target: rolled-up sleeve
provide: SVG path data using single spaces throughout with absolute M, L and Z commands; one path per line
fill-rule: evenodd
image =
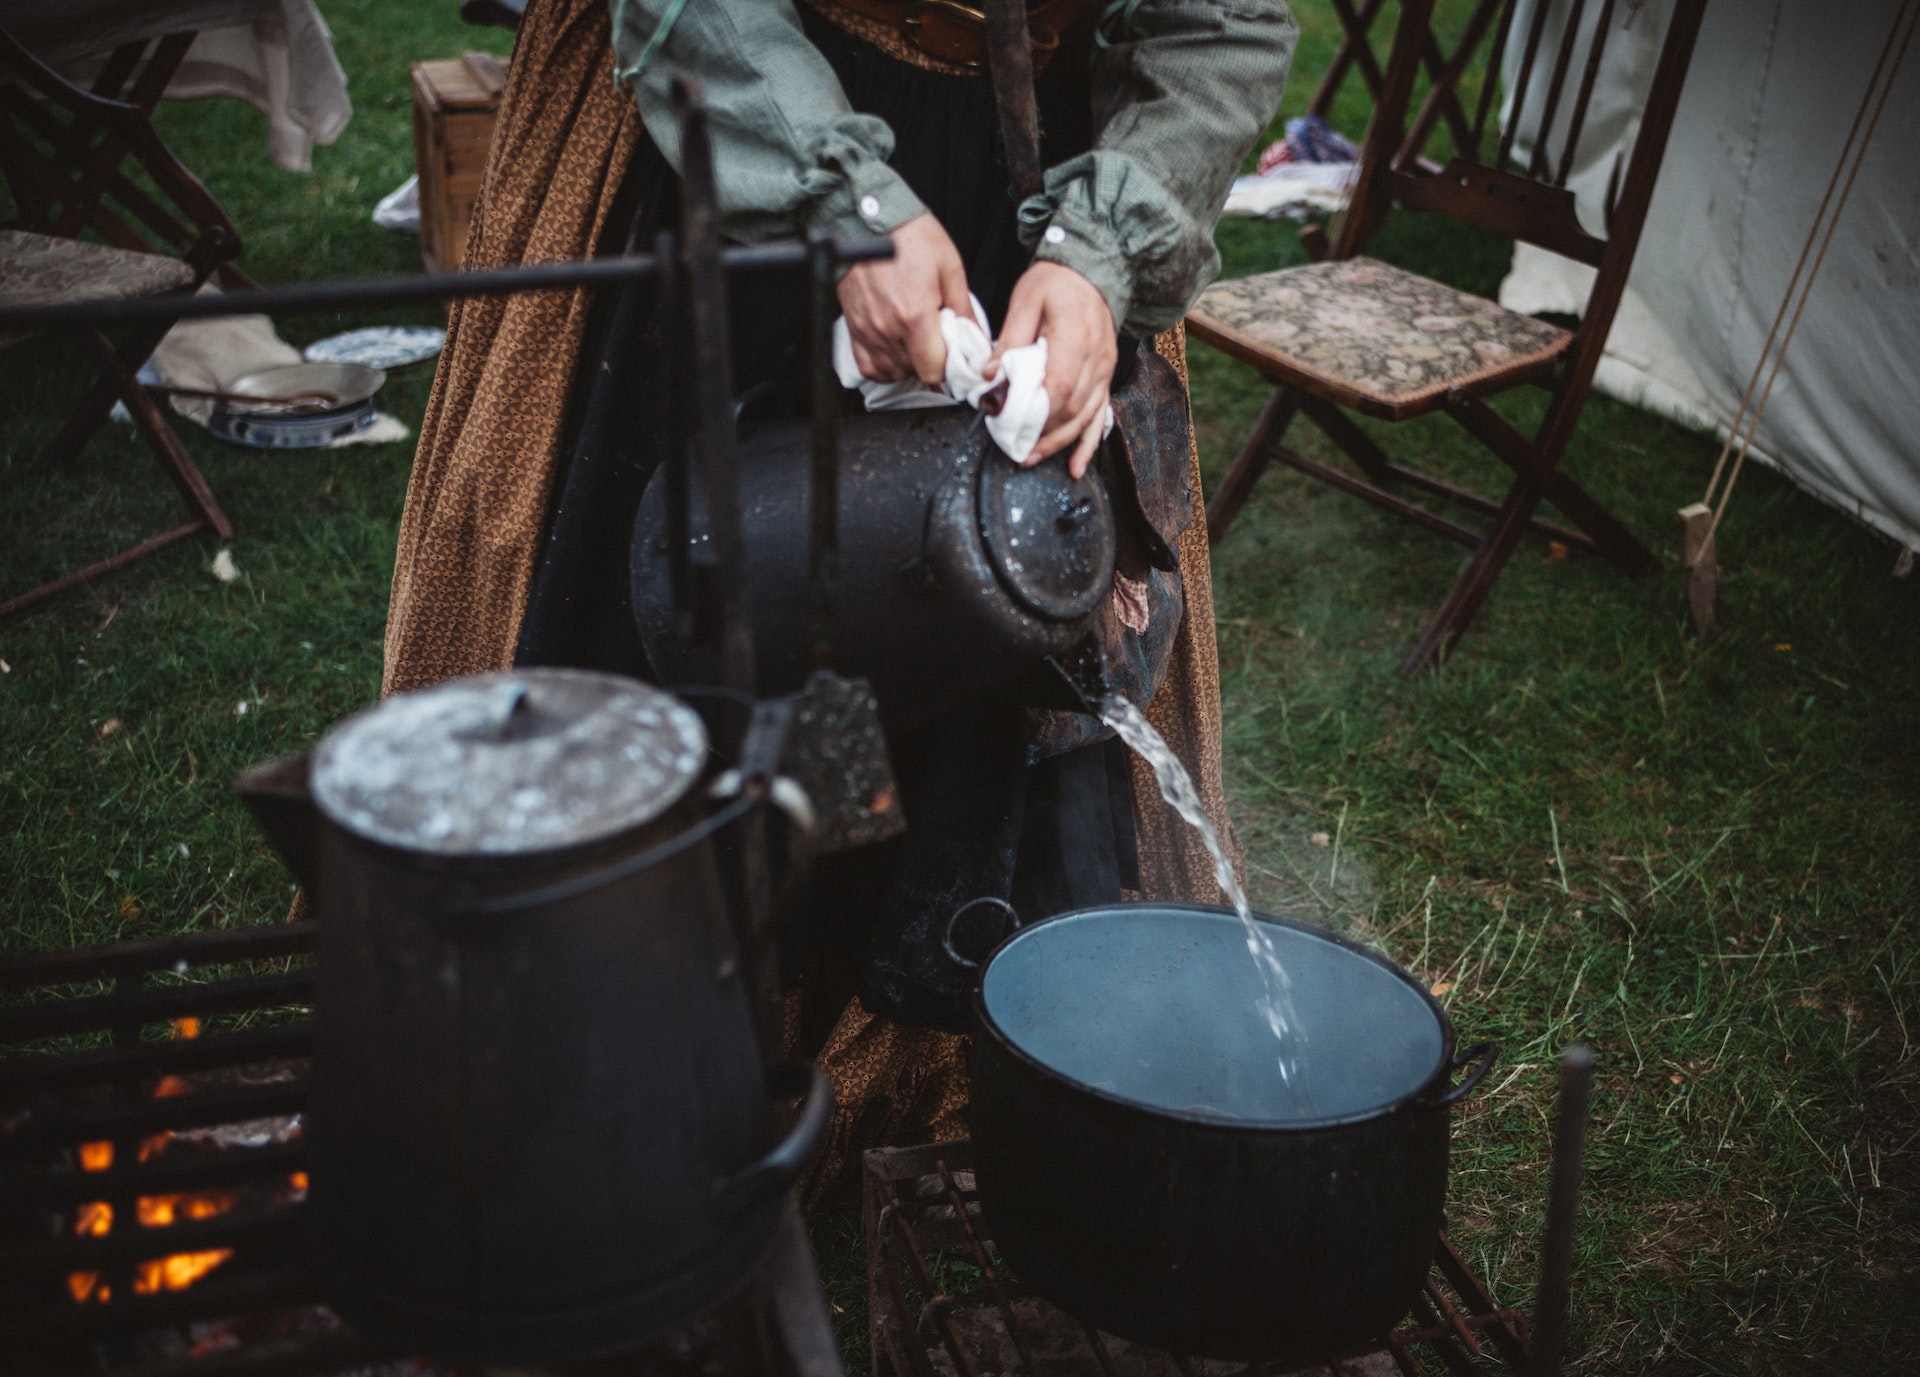
M 807 39 L 790 0 L 695 0 L 681 7 L 668 0 L 619 0 L 613 17 L 617 77 L 633 94 L 649 135 L 676 170 L 680 164 L 680 137 L 669 94 L 674 71 L 696 72 L 704 85 L 722 233 L 739 241 L 756 242 L 818 230 L 849 237 L 890 232 L 926 209 L 887 160 L 894 147 L 893 133 L 882 120 L 852 111 L 831 67 Z M 663 22 L 671 20 L 664 36 L 643 61 Z
M 1044 190 L 1020 207 L 1021 231 L 1038 258 L 1071 266 L 1099 288 L 1121 328 L 1141 338 L 1169 327 L 1180 318 L 1221 266 L 1212 238 L 1232 178 L 1280 103 L 1297 36 L 1296 25 L 1282 0 L 1126 0 L 1108 7 L 1093 60 L 1095 141 L 1092 150 L 1047 171 Z

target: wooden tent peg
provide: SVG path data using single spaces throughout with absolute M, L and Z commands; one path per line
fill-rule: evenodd
M 1716 555 L 1712 508 L 1704 503 L 1693 503 L 1678 510 L 1681 525 L 1680 560 L 1686 571 L 1685 599 L 1690 622 L 1696 635 L 1703 639 L 1710 639 L 1719 633 L 1719 572 Z

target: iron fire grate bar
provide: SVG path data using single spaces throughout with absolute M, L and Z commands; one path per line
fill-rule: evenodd
M 335 1316 L 307 1259 L 305 1113 L 310 1064 L 313 924 L 299 923 L 24 956 L 0 962 L 0 1374 L 36 1377 L 456 1377 L 453 1369 L 370 1343 Z M 839 1377 L 800 1220 L 793 1214 L 759 1273 L 735 1297 L 644 1351 L 556 1371 L 590 1377 Z
M 973 1185 L 970 1142 L 960 1140 L 866 1153 L 863 1168 L 873 1377 L 1280 1377 L 1258 1366 L 1199 1359 L 1150 1349 L 1097 1331 L 1040 1299 L 1012 1295 L 985 1230 Z M 1520 1372 L 1530 1364 L 1525 1319 L 1519 1312 L 1499 1306 L 1443 1234 L 1430 1273 L 1409 1324 L 1381 1338 L 1368 1352 L 1339 1355 L 1297 1377 L 1420 1377 L 1422 1352 L 1436 1357 L 1448 1373 L 1469 1377 L 1483 1370 L 1478 1360 L 1489 1345 Z M 975 1275 L 965 1276 L 953 1263 L 967 1263 Z

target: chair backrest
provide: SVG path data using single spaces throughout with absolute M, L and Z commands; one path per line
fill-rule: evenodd
M 1581 222 L 1568 184 L 1608 46 L 1629 25 L 1657 22 L 1645 0 L 1477 0 L 1450 56 L 1436 55 L 1431 23 L 1435 0 L 1402 0 L 1400 17 L 1350 209 L 1333 250 L 1337 258 L 1359 254 L 1393 204 L 1425 209 L 1625 276 L 1646 213 L 1707 0 L 1674 0 L 1631 155 L 1606 188 L 1601 232 Z M 1443 167 L 1421 158 L 1442 124 L 1451 132 L 1455 151 Z M 1429 78 L 1424 98 L 1414 112 L 1415 85 L 1424 68 Z M 1504 129 L 1489 128 L 1499 106 L 1506 114 Z M 1512 81 L 1503 101 L 1495 98 L 1508 73 Z M 1557 42 L 1549 19 L 1559 18 Z
M 218 202 L 166 146 L 138 106 L 100 97 L 69 82 L 0 30 L 0 165 L 16 208 L 11 226 L 61 238 L 78 238 L 88 231 L 116 248 L 181 257 L 195 269 L 197 282 L 240 253 L 240 238 Z

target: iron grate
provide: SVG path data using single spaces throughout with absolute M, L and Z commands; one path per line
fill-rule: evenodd
M 335 1315 L 308 1260 L 304 1116 L 310 1067 L 313 923 L 298 923 L 17 957 L 0 963 L 0 1374 L 54 1377 L 461 1377 L 465 1371 L 368 1341 Z M 734 1297 L 645 1350 L 554 1370 L 580 1377 L 842 1377 L 803 1229 L 795 1210 L 759 1270 Z
M 998 1269 L 974 1191 L 970 1142 L 960 1141 L 868 1151 L 863 1167 L 873 1377 L 1281 1377 L 1264 1367 L 1167 1353 L 1102 1333 L 1036 1297 L 1019 1295 Z M 1422 1353 L 1437 1359 L 1446 1371 L 1464 1377 L 1483 1371 L 1479 1360 L 1489 1346 L 1519 1371 L 1529 1366 L 1526 1320 L 1519 1312 L 1499 1306 L 1443 1233 L 1438 1241 L 1434 1264 L 1410 1321 L 1361 1352 L 1330 1356 L 1326 1366 L 1295 1377 L 1422 1377 Z

